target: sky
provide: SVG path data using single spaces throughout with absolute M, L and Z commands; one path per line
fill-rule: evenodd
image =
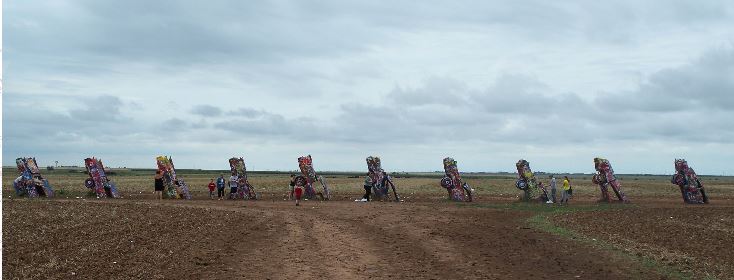
M 96 156 L 112 167 L 154 168 L 156 155 L 171 155 L 178 168 L 227 169 L 230 156 L 244 157 L 249 170 L 296 170 L 298 156 L 312 154 L 315 170 L 366 171 L 366 156 L 379 155 L 386 171 L 441 171 L 443 157 L 455 157 L 462 172 L 514 171 L 517 160 L 527 159 L 535 171 L 593 173 L 593 157 L 607 157 L 617 173 L 672 174 L 674 158 L 685 158 L 699 174 L 734 175 L 734 7 L 733 1 L 247 1 L 139 1 L 62 1 L 6 1 L 3 5 L 3 43 L 2 165 L 14 165 L 15 157 L 35 156 L 41 165 L 82 165 L 85 157 Z

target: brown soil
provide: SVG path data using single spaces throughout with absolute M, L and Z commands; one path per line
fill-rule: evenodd
M 630 209 L 618 209 L 610 211 L 563 214 L 555 217 L 555 223 L 569 228 L 585 236 L 598 238 L 628 252 L 651 259 L 684 272 L 695 279 L 710 277 L 721 279 L 730 279 L 734 273 L 734 260 L 732 242 L 734 238 L 734 205 L 729 201 L 715 201 L 709 205 L 686 205 L 680 202 L 653 200 L 637 202 L 644 206 Z
M 459 206 L 450 202 L 406 203 L 333 201 L 325 202 L 306 201 L 298 208 L 288 201 L 159 201 L 146 198 L 128 198 L 119 200 L 73 199 L 37 200 L 3 199 L 3 278 L 82 278 L 228 279 L 243 278 L 266 279 L 322 278 L 341 279 L 367 278 L 474 279 L 596 279 L 663 278 L 657 272 L 618 254 L 567 238 L 551 235 L 528 226 L 526 220 L 535 214 L 531 212 Z M 731 235 L 731 218 L 720 232 Z

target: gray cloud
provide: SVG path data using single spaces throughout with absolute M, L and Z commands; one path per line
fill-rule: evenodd
M 34 98 L 26 98 L 13 94 L 6 94 L 4 100 L 3 120 L 6 125 L 4 129 L 4 135 L 6 139 L 18 139 L 35 135 L 62 135 L 78 137 L 96 137 L 103 139 L 128 133 L 137 129 L 124 122 L 131 120 L 122 114 L 124 104 L 118 97 L 103 95 L 94 97 L 82 98 L 77 97 L 72 100 L 80 101 L 67 110 L 56 111 L 44 110 L 36 103 Z M 42 110 L 34 110 L 36 108 Z
M 588 157 L 600 153 L 616 156 L 632 170 L 663 172 L 654 161 L 674 156 L 691 157 L 704 165 L 697 169 L 733 172 L 718 157 L 731 156 L 734 106 L 734 30 L 734 5 L 727 1 L 618 1 L 614 2 L 482 1 L 377 2 L 347 1 L 186 2 L 174 1 L 128 1 L 116 3 L 86 0 L 45 3 L 18 1 L 6 3 L 4 59 L 3 133 L 5 162 L 21 154 L 78 162 L 81 153 L 106 155 L 133 167 L 152 165 L 151 155 L 169 152 L 195 163 L 178 162 L 177 166 L 221 167 L 217 158 L 244 153 L 262 168 L 293 169 L 294 155 L 312 153 L 325 160 L 319 166 L 337 169 L 363 169 L 363 153 L 385 153 L 386 163 L 397 162 L 406 170 L 434 170 L 433 159 L 451 154 L 470 170 L 511 170 L 516 157 L 536 158 L 533 166 L 560 166 L 571 171 L 587 171 Z
M 197 105 L 191 109 L 191 113 L 193 114 L 202 116 L 207 117 L 219 116 L 222 114 L 222 110 L 220 108 L 210 105 Z
M 338 128 L 351 128 L 351 135 L 361 135 L 354 141 L 379 141 L 380 137 L 358 133 L 368 127 L 376 127 L 399 139 L 422 142 L 445 135 L 454 135 L 453 142 L 480 140 L 496 142 L 545 144 L 557 142 L 577 142 L 625 140 L 643 140 L 672 138 L 678 141 L 713 142 L 729 143 L 734 135 L 734 125 L 723 120 L 732 115 L 734 92 L 734 48 L 710 51 L 690 64 L 681 67 L 666 69 L 654 73 L 635 91 L 606 94 L 596 99 L 586 100 L 574 93 L 558 94 L 536 79 L 528 76 L 506 75 L 500 77 L 486 89 L 472 89 L 458 81 L 441 78 L 434 78 L 425 82 L 423 87 L 406 90 L 397 88 L 388 95 L 389 100 L 381 105 L 366 105 L 354 104 L 342 106 L 343 114 L 334 120 Z
M 123 105 L 122 101 L 117 96 L 102 95 L 82 101 L 85 106 L 82 108 L 74 109 L 69 112 L 71 118 L 81 121 L 99 122 L 118 121 L 121 116 L 121 108 Z
M 182 119 L 176 118 L 172 118 L 162 122 L 160 129 L 161 129 L 161 134 L 168 133 L 174 133 L 190 127 L 190 124 L 186 121 Z
M 695 110 L 702 110 L 709 111 L 713 109 L 718 110 L 730 111 L 734 110 L 734 52 L 731 48 L 710 50 L 688 65 L 680 67 L 662 70 L 651 75 L 649 79 L 641 84 L 637 90 L 614 94 L 605 95 L 597 99 L 597 105 L 601 107 L 613 107 L 619 111 L 640 111 L 669 112 Z
M 93 1 L 60 2 L 42 7 L 25 3 L 8 3 L 7 32 L 7 51 L 23 55 L 43 55 L 52 58 L 59 52 L 70 54 L 74 58 L 100 62 L 121 60 L 142 62 L 157 61 L 168 64 L 206 64 L 212 61 L 235 61 L 241 63 L 273 63 L 305 57 L 325 57 L 348 56 L 358 52 L 368 52 L 371 46 L 400 39 L 398 29 L 417 33 L 425 30 L 486 29 L 503 28 L 521 35 L 526 39 L 543 41 L 582 37 L 594 41 L 622 41 L 635 39 L 635 31 L 683 23 L 690 27 L 731 20 L 732 8 L 724 2 L 650 1 L 643 3 L 628 1 L 609 3 L 550 3 L 546 1 L 522 1 L 511 3 L 487 1 L 471 1 L 448 3 L 442 1 L 422 2 L 399 1 L 389 5 L 356 1 L 280 2 L 254 2 L 224 1 L 214 5 L 207 3 L 164 1 L 154 2 L 135 0 L 124 4 Z M 91 67 L 67 59 L 65 67 L 74 66 L 84 72 Z M 92 66 L 93 71 L 110 69 Z M 30 13 L 40 17 L 27 17 Z
M 267 113 L 261 110 L 257 110 L 252 108 L 238 108 L 236 109 L 228 112 L 227 115 L 240 116 L 251 119 L 253 118 L 257 118 L 267 114 Z

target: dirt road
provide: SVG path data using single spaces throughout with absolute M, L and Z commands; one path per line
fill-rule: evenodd
M 320 202 L 307 201 L 298 207 L 287 201 L 223 201 L 89 200 L 45 200 L 5 199 L 3 205 L 3 278 L 85 278 L 226 279 L 243 278 L 266 279 L 323 278 L 340 279 L 380 278 L 461 279 L 598 279 L 661 278 L 656 272 L 631 260 L 569 239 L 551 235 L 529 226 L 526 221 L 534 213 L 488 208 L 464 207 L 448 202 L 424 203 L 360 203 L 344 201 Z

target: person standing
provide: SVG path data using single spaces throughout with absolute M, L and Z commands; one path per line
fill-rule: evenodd
M 209 182 L 208 187 L 210 199 L 214 199 L 214 191 L 216 187 L 216 184 L 214 183 L 214 179 L 213 177 L 210 181 L 210 184 Z
M 234 198 L 237 192 L 238 188 L 238 184 L 237 179 L 238 181 L 238 176 L 234 174 L 230 177 L 230 181 L 229 183 L 230 187 L 230 191 L 229 198 L 232 199 Z
M 305 184 L 306 180 L 306 179 L 301 176 L 299 176 L 295 178 L 294 194 L 296 202 L 296 206 L 300 206 L 300 201 L 303 191 L 303 185 Z
M 371 178 L 368 176 L 366 176 L 364 182 L 363 186 L 365 191 L 365 193 L 362 199 L 360 200 L 355 200 L 358 202 L 369 202 L 370 200 L 371 191 L 373 187 L 373 183 Z
M 296 176 L 295 174 L 290 174 L 289 192 L 288 194 L 289 200 L 293 200 L 294 198 L 294 189 L 296 184 L 295 180 Z
M 561 203 L 562 205 L 567 204 L 571 194 L 571 189 L 570 182 L 567 176 L 564 176 L 563 186 L 563 190 L 562 194 Z
M 224 196 L 224 191 L 226 183 L 225 178 L 224 180 L 223 174 L 220 174 L 216 181 L 217 193 L 218 199 L 221 200 Z
M 161 170 L 157 170 L 154 179 L 154 192 L 158 200 L 162 199 L 162 194 L 164 187 L 163 178 L 164 176 L 162 171 Z
M 551 175 L 550 188 L 551 186 L 551 201 L 555 203 L 557 202 L 556 194 L 557 190 L 557 186 L 556 179 L 554 175 Z

